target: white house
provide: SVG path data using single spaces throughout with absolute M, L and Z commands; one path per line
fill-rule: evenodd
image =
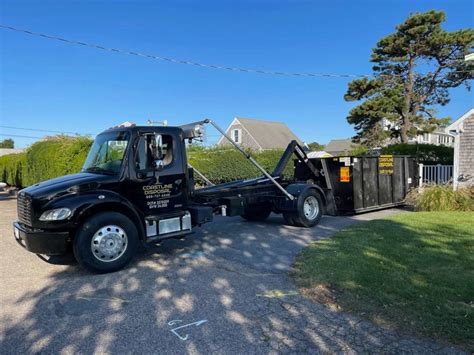
M 454 136 L 442 128 L 439 128 L 434 131 L 430 133 L 426 133 L 418 135 L 415 137 L 409 138 L 409 143 L 412 143 L 442 145 L 453 147 L 454 145 Z M 394 124 L 388 120 L 382 118 L 381 124 L 384 129 L 388 130 L 394 127 Z M 391 139 L 386 142 L 386 145 L 396 143 Z

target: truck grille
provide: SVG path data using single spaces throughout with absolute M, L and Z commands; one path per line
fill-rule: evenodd
M 30 226 L 32 225 L 32 200 L 31 196 L 26 193 L 22 192 L 18 194 L 17 199 L 17 210 L 18 218 L 20 222 Z

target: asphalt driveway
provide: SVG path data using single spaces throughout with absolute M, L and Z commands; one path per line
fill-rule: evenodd
M 328 236 L 335 231 L 363 219 L 373 219 L 399 211 L 393 210 L 364 214 L 357 217 L 324 217 L 318 228 L 302 229 L 283 225 L 281 217 L 273 215 L 266 223 L 248 223 L 239 218 L 217 218 L 217 222 L 206 225 L 184 240 L 170 240 L 157 247 L 142 250 L 132 264 L 124 270 L 112 274 L 93 275 L 81 270 L 71 259 L 56 260 L 60 265 L 49 264 L 20 248 L 13 239 L 11 225 L 16 216 L 15 200 L 0 201 L 0 274 L 1 278 L 0 307 L 0 353 L 144 353 L 274 353 L 365 352 L 456 352 L 456 350 L 429 340 L 420 340 L 404 337 L 328 307 L 323 304 L 316 304 L 300 296 L 287 275 L 288 270 L 299 250 L 313 240 Z

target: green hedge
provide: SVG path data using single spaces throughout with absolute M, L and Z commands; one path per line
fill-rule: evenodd
M 0 181 L 9 184 L 7 185 L 22 187 L 26 186 L 25 178 L 27 174 L 26 153 L 22 153 L 18 154 L 13 154 L 2 156 L 0 158 Z
M 25 153 L 7 155 L 0 157 L 0 180 L 10 185 L 21 188 L 42 181 L 63 175 L 79 172 L 83 164 L 92 141 L 88 138 L 84 137 L 73 138 L 60 136 L 50 140 L 37 142 L 27 149 Z M 206 148 L 198 146 L 188 147 L 187 153 L 189 162 L 213 182 L 218 183 L 261 176 L 261 172 L 256 168 L 239 152 L 232 148 Z M 282 150 L 269 150 L 261 152 L 250 152 L 255 159 L 268 171 L 272 172 L 283 152 Z M 290 161 L 284 174 L 288 176 L 292 174 L 292 161 Z M 195 179 L 199 180 L 197 174 Z
M 439 146 L 431 144 L 395 144 L 381 148 L 381 154 L 406 155 L 410 155 L 416 157 L 420 163 L 427 164 L 434 164 L 453 165 L 454 148 L 441 145 Z
M 223 148 L 219 147 L 211 148 L 193 147 L 188 149 L 188 160 L 191 165 L 202 173 L 210 180 L 215 183 L 227 182 L 238 179 L 245 179 L 262 176 L 262 173 L 254 166 L 239 152 L 232 148 Z M 249 151 L 253 158 L 268 171 L 272 172 L 280 158 L 284 150 L 268 150 L 260 152 L 253 152 Z M 290 161 L 283 175 L 291 175 L 293 162 Z
M 71 138 L 69 137 L 59 136 L 52 139 L 44 141 L 36 142 L 23 153 L 7 155 L 0 157 L 0 177 L 3 182 L 20 188 L 28 186 L 32 184 L 59 176 L 78 172 L 81 168 L 91 144 L 92 140 L 86 137 Z
M 28 184 L 31 184 L 59 176 L 78 172 L 81 168 L 91 145 L 92 140 L 84 137 L 75 138 L 63 137 L 59 137 L 52 140 L 38 142 L 34 144 L 27 150 L 26 155 L 27 164 L 28 168 L 27 179 Z

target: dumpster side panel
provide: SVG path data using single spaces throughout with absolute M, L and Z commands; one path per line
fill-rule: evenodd
M 405 194 L 405 170 L 404 157 L 394 157 L 394 172 L 392 182 L 393 194 L 393 198 L 395 203 L 403 201 Z
M 390 204 L 394 202 L 392 198 L 392 185 L 393 175 L 387 174 L 379 174 L 378 178 L 379 180 L 379 204 L 382 205 Z
M 364 202 L 363 207 L 368 208 L 373 207 L 378 205 L 378 174 L 377 159 L 367 157 L 366 159 L 364 156 L 362 166 L 363 176 L 364 192 L 363 200 Z
M 405 195 L 411 189 L 418 186 L 418 178 L 419 180 L 418 171 L 418 165 L 415 159 L 411 157 L 404 157 L 406 162 L 407 170 L 406 168 L 405 184 L 406 186 L 405 191 Z
M 356 210 L 364 208 L 364 178 L 362 166 L 363 160 L 365 158 L 354 158 L 353 161 L 353 171 L 352 175 L 354 192 L 353 190 L 354 202 L 353 209 Z
M 331 158 L 325 160 L 329 171 L 329 174 L 333 190 L 336 206 L 339 211 L 348 212 L 352 211 L 354 209 L 353 194 L 354 189 L 353 182 L 353 173 L 352 166 L 348 166 L 343 162 L 340 161 L 339 158 Z M 344 169 L 348 170 L 349 174 L 348 179 L 346 179 L 347 175 L 343 175 L 344 173 Z

